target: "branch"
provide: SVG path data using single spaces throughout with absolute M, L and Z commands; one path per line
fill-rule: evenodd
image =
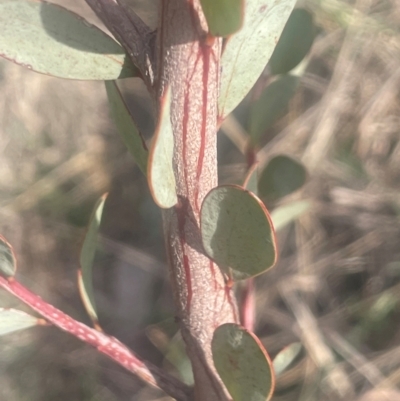
M 242 289 L 241 300 L 239 307 L 241 319 L 241 322 L 244 327 L 250 331 L 254 331 L 255 323 L 255 296 L 254 279 L 250 277 L 244 284 L 244 288 Z
M 149 89 L 152 88 L 154 80 L 154 45 L 153 43 L 154 33 L 141 19 L 134 11 L 121 0 L 86 0 L 87 3 L 124 48 L 140 71 L 145 82 Z
M 162 390 L 172 397 L 179 401 L 189 401 L 190 397 L 191 389 L 177 379 L 164 372 L 157 367 L 148 362 L 141 361 L 137 356 L 118 340 L 101 332 L 91 328 L 77 321 L 44 301 L 37 295 L 33 293 L 23 286 L 12 277 L 6 278 L 0 276 L 0 286 L 29 306 L 47 320 L 55 326 L 94 347 L 100 352 L 112 359 L 120 365 L 147 383 Z

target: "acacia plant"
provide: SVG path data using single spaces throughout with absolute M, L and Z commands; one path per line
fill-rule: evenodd
M 124 141 L 146 178 L 153 198 L 162 211 L 166 249 L 169 265 L 169 272 L 181 333 L 193 371 L 194 386 L 189 386 L 155 366 L 143 360 L 116 339 L 103 332 L 98 321 L 92 286 L 92 267 L 101 215 L 106 196 L 102 197 L 95 207 L 82 248 L 78 283 L 84 304 L 93 322 L 92 329 L 53 307 L 19 283 L 16 277 L 16 260 L 11 245 L 2 237 L 0 244 L 0 285 L 40 314 L 40 320 L 17 310 L 0 309 L 0 335 L 38 324 L 54 325 L 88 343 L 149 384 L 158 387 L 179 401 L 227 401 L 268 400 L 273 393 L 274 377 L 272 364 L 260 341 L 252 331 L 248 312 L 252 278 L 273 266 L 277 258 L 276 241 L 271 217 L 257 194 L 257 168 L 251 168 L 244 186 L 218 185 L 216 136 L 221 123 L 245 97 L 264 71 L 296 0 L 163 0 L 159 2 L 158 28 L 153 32 L 123 0 L 85 0 L 115 38 L 65 8 L 37 0 L 1 0 L 0 5 L 0 53 L 3 57 L 34 71 L 66 79 L 104 80 L 113 118 Z M 143 80 L 152 98 L 157 124 L 150 146 L 144 141 L 119 91 L 116 80 L 136 76 Z M 304 182 L 304 172 L 297 162 L 284 156 L 277 156 L 261 174 L 260 191 L 275 199 L 293 191 Z M 252 135 L 247 151 L 249 168 L 254 163 L 260 130 L 277 117 L 264 112 L 256 101 L 249 119 L 249 131 Z M 287 54 L 277 48 L 275 62 L 269 65 L 273 74 L 285 74 L 301 60 L 311 44 L 311 38 L 298 56 L 298 46 L 291 50 L 299 60 L 286 62 Z M 281 101 L 287 103 L 296 85 L 296 76 L 283 75 L 271 84 L 281 85 L 278 91 Z M 234 282 L 248 279 L 243 302 L 238 306 L 233 289 Z M 307 205 L 302 204 L 281 212 L 280 220 L 290 219 Z M 284 36 L 290 42 L 299 39 L 289 30 Z M 275 175 L 284 170 L 286 181 Z

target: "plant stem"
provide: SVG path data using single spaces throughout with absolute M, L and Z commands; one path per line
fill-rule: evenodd
M 150 91 L 154 80 L 153 40 L 154 33 L 140 18 L 134 11 L 118 1 L 112 0 L 86 0 L 86 2 L 125 49 L 131 58 L 133 62 L 139 69 L 143 79 Z
M 216 143 L 218 110 L 219 64 L 221 49 L 221 40 L 208 38 L 206 25 L 199 0 L 162 0 L 158 29 L 157 90 L 159 98 L 167 84 L 172 88 L 171 121 L 173 127 L 175 144 L 173 161 L 177 186 L 178 205 L 163 212 L 165 238 L 170 267 L 170 274 L 183 335 L 192 364 L 195 381 L 195 401 L 226 401 L 230 399 L 214 368 L 211 352 L 211 342 L 214 330 L 223 323 L 238 321 L 236 302 L 219 268 L 204 254 L 199 227 L 199 219 L 201 204 L 207 192 L 217 185 L 217 150 Z
M 169 375 L 153 365 L 140 359 L 124 345 L 115 338 L 97 330 L 91 328 L 75 320 L 61 311 L 44 301 L 37 295 L 33 293 L 23 286 L 12 277 L 8 278 L 0 277 L 0 286 L 19 299 L 38 313 L 50 323 L 64 331 L 69 333 L 86 343 L 94 347 L 100 352 L 112 359 L 117 363 L 140 378 L 147 383 L 164 391 L 171 396 L 180 401 L 189 401 L 190 397 L 191 389 L 175 378 Z
M 254 278 L 249 278 L 251 279 L 247 279 L 243 285 L 242 291 L 240 299 L 240 308 L 241 322 L 243 326 L 248 330 L 253 332 L 255 327 L 255 297 Z

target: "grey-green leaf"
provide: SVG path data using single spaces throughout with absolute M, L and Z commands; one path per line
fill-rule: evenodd
M 253 145 L 257 145 L 267 130 L 274 125 L 274 123 L 286 113 L 290 101 L 297 89 L 299 81 L 298 77 L 291 75 L 283 75 L 267 86 L 262 93 L 259 99 L 252 104 L 249 115 L 248 130 L 250 134 Z
M 190 386 L 194 384 L 194 379 L 192 367 L 191 362 L 186 352 L 185 344 L 179 331 L 172 339 L 168 345 L 168 349 L 165 355 L 166 360 L 174 366 L 179 374 L 182 381 L 186 384 Z
M 62 78 L 85 80 L 109 80 L 137 75 L 137 71 L 120 45 L 105 33 L 76 14 L 60 6 L 42 1 L 28 0 L 0 1 L 0 56 L 40 73 L 46 74 Z
M 300 201 L 295 201 L 278 207 L 272 211 L 271 216 L 276 232 L 280 230 L 290 223 L 298 218 L 310 208 L 311 204 L 308 200 L 302 200 Z
M 212 353 L 215 366 L 218 373 L 227 389 L 234 401 L 266 401 L 270 399 L 272 395 L 274 387 L 274 376 L 271 362 L 263 346 L 260 341 L 255 335 L 239 325 L 232 323 L 228 323 L 218 327 L 214 333 L 212 341 Z
M 261 173 L 259 181 L 259 193 L 260 197 L 265 198 L 267 202 L 271 202 L 290 194 L 302 187 L 306 181 L 307 173 L 303 165 L 299 162 L 285 155 L 279 155 L 270 160 L 270 161 L 266 167 Z
M 154 200 L 157 205 L 162 208 L 169 208 L 173 206 L 177 203 L 176 184 L 173 166 L 173 159 L 174 137 L 170 118 L 171 90 L 169 86 L 165 91 L 161 103 L 159 119 L 153 139 L 149 159 L 147 176 L 150 190 Z
M 263 71 L 268 62 L 286 22 L 296 1 L 292 0 L 246 0 L 244 22 L 240 31 L 228 39 L 221 60 L 221 90 L 219 98 L 219 113 L 220 119 L 225 118 L 244 98 L 253 86 Z
M 211 190 L 204 199 L 201 210 L 201 234 L 204 248 L 208 256 L 214 260 L 224 272 L 236 280 L 240 280 L 258 275 L 270 268 L 274 265 L 277 257 L 275 234 L 269 214 L 264 205 L 256 195 L 238 186 L 220 186 Z
M 244 6 L 245 0 L 201 0 L 202 8 L 207 21 L 209 32 L 214 36 L 220 36 L 225 37 L 234 33 L 240 29 L 243 23 L 244 11 Z
M 12 247 L 4 237 L 0 235 L 0 275 L 6 277 L 6 278 L 14 276 L 16 272 L 17 264 L 15 255 Z
M 146 327 L 146 335 L 152 343 L 165 357 L 168 362 L 175 367 L 183 382 L 188 385 L 193 385 L 194 381 L 192 368 L 190 360 L 187 355 L 185 348 L 185 345 L 178 327 L 174 319 L 168 319 L 162 322 Z
M 106 81 L 105 84 L 109 102 L 111 114 L 119 132 L 128 150 L 134 158 L 138 166 L 145 175 L 147 174 L 148 151 L 144 139 L 135 124 L 127 106 L 115 81 Z
M 78 281 L 79 288 L 82 300 L 87 311 L 93 322 L 97 324 L 98 319 L 96 309 L 94 297 L 92 270 L 93 270 L 93 264 L 97 247 L 98 235 L 105 201 L 108 194 L 104 194 L 96 203 L 88 227 L 81 251 L 80 258 L 81 271 L 79 272 Z
M 164 354 L 168 351 L 168 347 L 171 340 L 177 333 L 179 331 L 179 327 L 176 322 L 174 318 L 168 318 L 160 322 L 147 326 L 145 330 L 146 335 L 152 344 L 163 354 Z
M 288 72 L 297 66 L 309 52 L 314 40 L 316 30 L 313 23 L 313 15 L 306 10 L 301 8 L 298 8 L 293 10 L 283 30 L 280 38 L 277 44 L 269 62 L 269 66 L 271 74 L 283 74 Z
M 28 314 L 22 311 L 11 309 L 0 308 L 0 336 L 4 335 L 38 325 L 43 325 L 44 321 Z
M 286 347 L 277 354 L 273 361 L 273 364 L 275 375 L 278 376 L 286 370 L 292 363 L 297 357 L 302 349 L 302 344 L 299 342 L 294 342 Z

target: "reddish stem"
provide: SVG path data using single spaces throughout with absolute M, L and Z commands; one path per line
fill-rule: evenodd
M 246 280 L 244 289 L 242 291 L 242 296 L 241 301 L 239 306 L 240 310 L 241 322 L 243 326 L 247 329 L 252 332 L 254 331 L 255 321 L 255 299 L 254 282 L 254 278 L 249 278 L 251 279 Z
M 170 86 L 172 91 L 171 114 L 171 122 L 174 135 L 174 148 L 173 165 L 176 181 L 176 190 L 179 201 L 175 207 L 163 211 L 164 228 L 170 271 L 182 336 L 186 344 L 186 350 L 192 364 L 195 386 L 195 401 L 230 401 L 231 398 L 224 386 L 214 366 L 211 344 L 215 328 L 224 323 L 237 322 L 237 307 L 232 290 L 226 287 L 222 272 L 204 253 L 200 228 L 200 210 L 204 198 L 209 191 L 218 185 L 217 164 L 217 144 L 218 102 L 221 44 L 221 39 L 210 39 L 200 0 L 165 0 L 160 2 L 161 7 L 159 12 L 157 71 L 155 82 L 158 96 L 162 96 L 166 87 Z
M 37 295 L 31 292 L 12 277 L 6 278 L 0 276 L 0 286 L 16 297 L 37 312 L 49 322 L 62 330 L 71 334 L 86 343 L 94 347 L 100 352 L 112 359 L 117 363 L 147 383 L 164 391 L 175 399 L 182 401 L 188 401 L 190 398 L 191 389 L 175 378 L 169 375 L 150 363 L 141 360 L 130 350 L 117 339 L 87 326 L 82 323 L 75 320 L 61 311 L 44 301 Z

